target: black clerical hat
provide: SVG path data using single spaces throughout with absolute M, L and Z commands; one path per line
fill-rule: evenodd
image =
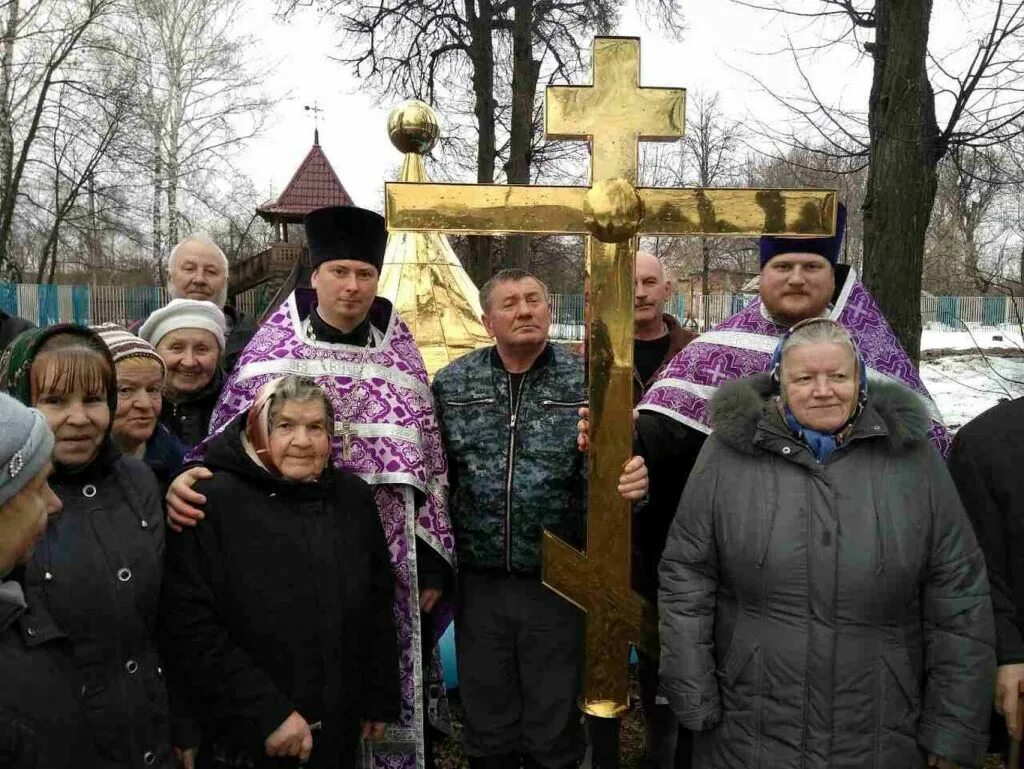
M 835 235 L 829 237 L 793 238 L 770 236 L 762 236 L 759 241 L 761 269 L 771 259 L 776 256 L 793 253 L 810 253 L 819 255 L 828 260 L 833 267 L 837 264 L 846 227 L 847 210 L 844 204 L 839 203 L 837 211 Z
M 387 239 L 384 217 L 374 212 L 353 206 L 334 206 L 316 209 L 305 216 L 303 222 L 305 229 L 311 267 L 315 269 L 322 263 L 340 259 L 361 261 L 373 265 L 379 272 L 382 267 Z

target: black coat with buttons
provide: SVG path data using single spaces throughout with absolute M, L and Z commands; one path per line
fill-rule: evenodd
M 705 444 L 682 497 L 660 565 L 661 681 L 675 713 L 685 727 L 697 730 L 694 768 L 799 767 L 806 769 L 922 769 L 928 752 L 969 767 L 985 750 L 995 664 L 993 618 L 983 556 L 942 459 L 928 440 L 929 417 L 921 398 L 898 383 L 870 382 L 868 401 L 844 443 L 821 464 L 783 422 L 766 374 L 722 386 L 710 404 L 714 431 Z
M 20 584 L 0 581 L 0 767 L 7 769 L 91 769 L 94 765 L 91 742 L 81 701 L 78 675 L 72 660 L 70 644 L 43 609 L 26 607 Z
M 354 766 L 361 720 L 391 722 L 399 716 L 398 651 L 393 612 L 394 580 L 387 544 L 370 487 L 358 477 L 330 466 L 316 483 L 291 482 L 270 474 L 247 455 L 239 438 L 246 416 L 242 415 L 210 442 L 204 463 L 214 477 L 198 482 L 194 489 L 206 496 L 206 518 L 194 528 L 169 537 L 162 613 L 174 681 L 189 686 L 188 698 L 197 704 L 204 738 L 198 755 L 201 767 L 216 753 L 258 767 L 295 767 L 295 761 L 268 759 L 263 742 L 294 710 L 319 729 L 313 732 L 314 748 L 309 768 L 334 769 Z
M 164 538 L 163 512 L 155 477 L 142 461 L 122 455 L 108 445 L 90 465 L 75 473 L 59 467 L 50 484 L 63 503 L 63 511 L 52 520 L 26 571 L 26 591 L 29 605 L 43 607 L 72 642 L 74 658 L 82 683 L 82 694 L 100 769 L 144 769 L 174 766 L 170 748 L 168 702 L 155 640 L 162 573 Z

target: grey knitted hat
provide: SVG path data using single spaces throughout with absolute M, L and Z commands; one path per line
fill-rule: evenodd
M 22 490 L 34 478 L 38 475 L 50 460 L 54 445 L 54 438 L 45 418 L 39 411 L 28 407 L 6 394 L 0 392 L 0 505 L 5 504 Z

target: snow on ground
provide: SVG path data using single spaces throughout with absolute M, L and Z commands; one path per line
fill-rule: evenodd
M 921 350 L 963 350 L 979 348 L 986 350 L 1003 349 L 1013 349 L 1024 350 L 1024 341 L 1019 327 L 1005 326 L 1000 328 L 990 327 L 979 327 L 956 331 L 944 326 L 937 326 L 923 330 L 922 335 Z
M 920 374 L 950 429 L 955 431 L 979 414 L 997 404 L 1000 400 L 1024 396 L 1024 358 L 1002 358 L 989 354 L 985 356 L 977 355 L 947 356 L 921 364 Z

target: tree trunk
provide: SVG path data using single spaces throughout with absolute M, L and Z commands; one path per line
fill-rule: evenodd
M 492 34 L 493 28 L 493 11 L 490 0 L 464 0 L 470 32 L 469 52 L 473 73 L 472 78 L 475 97 L 474 110 L 478 128 L 477 163 L 477 182 L 481 184 L 492 184 L 495 178 L 496 138 L 495 131 L 494 64 Z M 470 257 L 466 269 L 476 284 L 481 285 L 491 276 L 492 267 L 493 237 L 468 237 L 468 245 Z
M 163 225 L 162 218 L 163 196 L 163 168 L 159 129 L 154 131 L 153 161 L 152 231 L 152 258 L 157 271 L 160 285 L 164 285 L 168 279 L 165 273 L 165 261 L 163 251 Z
M 876 38 L 873 46 L 874 70 L 869 104 L 870 160 L 864 209 L 864 280 L 907 352 L 915 362 L 919 359 L 921 330 L 920 297 L 925 236 L 935 198 L 937 186 L 936 166 L 941 153 L 933 96 L 926 70 L 928 34 L 932 0 L 875 0 Z
M 711 327 L 710 316 L 710 276 L 711 250 L 708 238 L 701 236 L 700 241 L 702 265 L 701 272 L 702 300 L 703 321 L 701 330 L 704 331 Z
M 167 245 L 171 247 L 179 242 L 177 201 L 178 187 L 178 169 L 176 159 L 172 155 L 168 157 L 165 185 L 167 208 Z
M 541 63 L 534 60 L 532 46 L 534 17 L 533 12 L 534 0 L 514 0 L 512 97 L 508 163 L 506 169 L 508 184 L 529 184 L 534 124 L 534 104 Z M 523 235 L 508 237 L 505 258 L 505 266 L 527 270 L 530 266 L 528 237 Z
M 0 42 L 0 103 L 0 198 L 4 198 L 10 194 L 14 156 L 14 144 L 11 107 L 11 91 L 15 43 L 19 12 L 19 0 L 9 0 L 3 34 L 3 38 Z M 0 264 L 6 254 L 0 253 Z

